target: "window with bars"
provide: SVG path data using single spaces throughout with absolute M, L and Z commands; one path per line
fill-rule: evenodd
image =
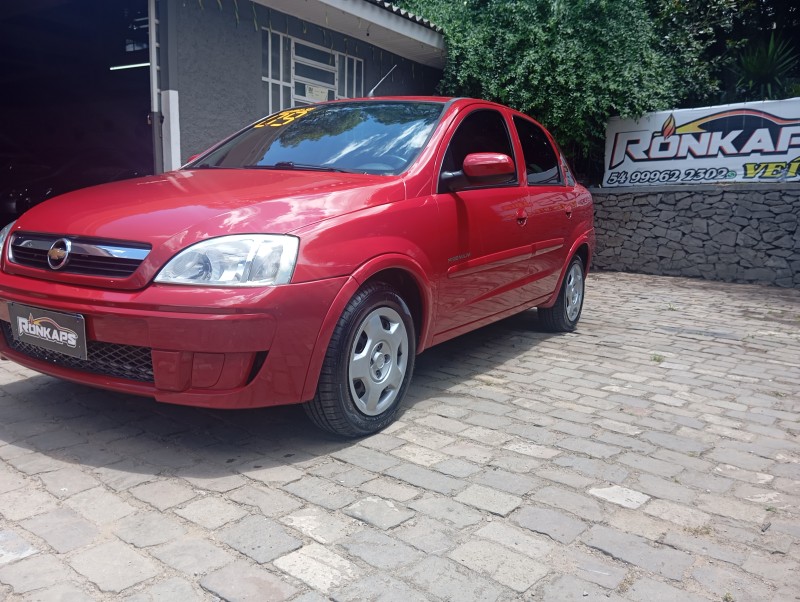
M 286 35 L 263 29 L 262 34 L 262 80 L 267 113 L 322 101 L 363 96 L 364 65 L 361 59 L 305 42 Z

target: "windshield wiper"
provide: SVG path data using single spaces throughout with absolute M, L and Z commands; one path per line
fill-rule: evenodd
M 242 168 L 230 166 L 213 165 L 208 163 L 203 163 L 199 165 L 192 166 L 188 169 L 240 169 Z
M 281 161 L 271 165 L 263 165 L 257 164 L 244 166 L 245 169 L 262 169 L 285 170 L 297 170 L 318 171 L 329 172 L 352 173 L 360 173 L 354 171 L 328 166 L 298 163 L 290 161 Z

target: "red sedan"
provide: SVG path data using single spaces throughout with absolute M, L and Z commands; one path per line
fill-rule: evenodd
M 1 231 L 2 267 L 0 274 L 0 353 L 7 359 L 56 377 L 173 403 L 219 408 L 240 408 L 301 403 L 318 426 L 344 436 L 361 436 L 390 424 L 408 387 L 416 355 L 434 344 L 535 306 L 543 329 L 573 331 L 581 315 L 585 278 L 595 244 L 591 194 L 575 181 L 552 136 L 529 117 L 497 104 L 472 99 L 378 98 L 305 106 L 274 114 L 240 131 L 174 172 L 75 191 L 38 205 Z

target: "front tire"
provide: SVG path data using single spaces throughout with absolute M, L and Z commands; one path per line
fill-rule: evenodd
M 407 305 L 400 295 L 389 285 L 381 282 L 372 282 L 362 287 L 349 302 L 338 322 L 331 339 L 323 364 L 315 398 L 304 405 L 305 412 L 317 426 L 338 435 L 349 437 L 365 436 L 383 429 L 393 421 L 411 378 L 416 352 L 416 343 L 414 323 Z
M 570 332 L 575 330 L 581 314 L 585 289 L 585 272 L 583 262 L 579 256 L 575 256 L 570 262 L 555 304 L 549 308 L 537 308 L 541 329 L 548 332 Z

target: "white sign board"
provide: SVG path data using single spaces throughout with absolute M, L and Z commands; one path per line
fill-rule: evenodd
M 725 182 L 755 182 L 800 181 L 800 97 L 786 100 L 743 103 L 720 106 L 659 112 L 645 115 L 639 120 L 612 118 L 607 127 L 603 187 Z

